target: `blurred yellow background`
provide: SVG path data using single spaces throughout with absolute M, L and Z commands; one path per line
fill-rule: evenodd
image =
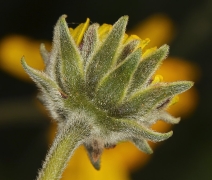
M 200 154 L 198 158 L 195 153 L 199 150 L 203 153 L 205 148 L 211 147 L 211 136 L 207 136 L 207 131 L 211 125 L 209 113 L 209 104 L 211 85 L 210 76 L 212 75 L 207 76 L 211 65 L 210 61 L 206 61 L 211 55 L 200 54 L 208 49 L 203 42 L 212 43 L 200 34 L 203 39 L 199 41 L 199 34 L 193 30 L 193 27 L 198 28 L 207 28 L 201 24 L 195 24 L 195 17 L 202 18 L 194 13 L 201 12 L 201 7 L 206 6 L 207 2 L 202 2 L 200 8 L 198 2 L 190 8 L 185 2 L 184 11 L 187 10 L 186 18 L 181 15 L 177 10 L 178 4 L 174 3 L 176 7 L 167 1 L 159 1 L 158 5 L 158 9 L 154 6 L 152 11 L 150 7 L 155 3 L 147 2 L 136 2 L 128 7 L 128 1 L 122 1 L 121 4 L 126 10 L 120 10 L 117 2 L 111 3 L 118 5 L 113 8 L 113 13 L 106 15 L 109 12 L 99 4 L 83 11 L 80 15 L 77 20 L 84 22 L 85 18 L 90 15 L 91 20 L 99 20 L 99 23 L 108 23 L 112 24 L 118 16 L 125 14 L 129 14 L 131 23 L 131 14 L 133 23 L 128 25 L 128 34 L 137 34 L 141 39 L 150 38 L 151 41 L 146 49 L 156 46 L 159 47 L 164 44 L 170 44 L 170 54 L 156 73 L 162 75 L 165 82 L 180 80 L 191 80 L 195 82 L 195 86 L 193 88 L 179 96 L 179 102 L 168 108 L 172 115 L 182 117 L 182 121 L 174 129 L 174 136 L 167 142 L 155 144 L 151 144 L 155 151 L 155 155 L 147 155 L 141 152 L 133 145 L 129 143 L 121 143 L 113 149 L 105 150 L 103 154 L 101 170 L 97 171 L 93 168 L 89 161 L 86 153 L 82 146 L 76 151 L 67 168 L 62 179 L 91 180 L 103 179 L 118 180 L 143 179 L 176 179 L 193 179 L 200 177 L 204 180 L 212 178 L 212 176 L 202 177 L 201 174 L 209 174 L 209 167 L 212 163 L 205 164 Z M 51 50 L 51 39 L 53 26 L 61 13 L 67 13 L 69 17 L 70 26 L 74 26 L 79 23 L 71 22 L 77 17 L 70 12 L 73 7 L 69 6 L 52 4 L 52 7 L 57 8 L 61 6 L 60 10 L 53 12 L 47 5 L 43 7 L 42 17 L 35 9 L 41 6 L 38 5 L 34 7 L 30 6 L 26 14 L 23 14 L 19 19 L 24 18 L 18 24 L 19 28 L 12 30 L 11 25 L 5 24 L 4 27 L 10 29 L 8 31 L 2 31 L 0 42 L 0 68 L 1 74 L 0 101 L 0 133 L 3 138 L 3 150 L 0 150 L 0 167 L 4 167 L 0 172 L 0 179 L 10 180 L 11 179 L 29 179 L 35 177 L 47 150 L 53 139 L 56 131 L 56 126 L 50 118 L 41 104 L 35 100 L 37 89 L 22 68 L 20 64 L 20 58 L 24 55 L 28 64 L 34 68 L 42 70 L 44 67 L 39 51 L 40 43 L 45 43 L 47 49 Z M 205 171 L 192 174 L 187 166 L 194 163 L 193 157 L 200 163 L 196 168 L 203 166 Z M 161 132 L 165 132 L 172 128 L 170 125 L 159 121 L 152 128 Z M 172 161 L 174 166 L 174 160 L 178 160 L 176 164 L 182 164 L 182 168 L 177 165 L 169 168 L 168 162 Z M 14 21 L 21 14 L 12 14 L 7 16 Z M 84 8 L 89 1 L 79 5 L 79 3 L 74 1 L 76 7 Z M 175 173 L 183 169 L 184 174 L 174 177 Z M 33 20 L 27 17 L 28 13 L 37 20 L 33 23 Z M 212 22 L 208 26 L 208 36 L 210 36 L 209 30 L 212 26 Z M 147 9 L 139 15 L 139 10 L 144 11 L 143 3 Z M 167 168 L 168 173 L 164 171 L 163 166 Z M 46 28 L 45 22 L 50 25 Z M 132 12 L 134 7 L 137 12 Z M 201 143 L 205 145 L 203 150 Z M 172 156 L 180 156 L 179 161 L 177 157 Z M 201 14 L 204 21 L 204 14 Z M 42 18 L 42 23 L 38 21 Z M 173 147 L 178 147 L 173 151 Z M 212 157 L 212 153 L 207 155 Z M 158 175 L 153 175 L 156 171 Z M 190 27 L 191 32 L 187 31 Z M 20 130 L 22 133 L 19 138 Z M 95 2 L 90 0 L 91 4 Z M 206 59 L 200 59 L 201 56 Z M 52 13 L 53 17 L 49 18 Z M 27 27 L 29 23 L 31 27 Z M 16 136 L 15 140 L 12 136 Z M 204 82 L 208 83 L 203 85 Z

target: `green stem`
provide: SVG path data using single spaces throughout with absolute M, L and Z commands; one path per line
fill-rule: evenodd
M 61 177 L 64 170 L 74 151 L 82 142 L 88 135 L 89 137 L 90 130 L 89 126 L 84 122 L 80 121 L 75 121 L 77 122 L 70 122 L 64 125 L 58 133 L 54 141 L 52 146 L 49 151 L 46 157 L 46 159 L 41 170 L 40 171 L 37 180 L 59 180 Z

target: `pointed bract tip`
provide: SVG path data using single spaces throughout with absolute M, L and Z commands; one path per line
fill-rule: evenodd
M 184 86 L 184 91 L 185 91 L 191 88 L 194 84 L 194 82 L 192 81 L 180 81 L 183 85 L 184 83 L 185 88 Z M 176 83 L 178 83 L 177 81 Z
M 170 136 L 168 138 L 172 136 L 173 135 L 173 131 L 169 131 L 167 134 L 167 136 Z
M 28 75 L 30 73 L 28 73 L 29 67 L 26 62 L 25 59 L 24 55 L 21 59 L 21 64 L 23 68 Z
M 169 51 L 169 46 L 166 44 L 163 45 L 158 49 L 161 53 L 165 55 L 165 59 L 168 55 Z
M 163 50 L 169 51 L 169 45 L 165 44 L 161 46 L 160 49 L 165 49 Z
M 45 49 L 45 44 L 43 43 L 40 44 L 40 49 Z
M 126 20 L 130 19 L 129 18 L 129 16 L 127 15 L 125 15 L 120 18 L 124 18 Z
M 190 89 L 194 84 L 194 82 L 192 81 L 187 81 L 190 86 Z
M 26 66 L 25 57 L 23 55 L 21 58 L 21 63 L 24 68 Z
M 155 137 L 156 138 L 151 141 L 155 142 L 160 142 L 166 140 L 172 136 L 173 135 L 173 131 L 170 131 L 166 133 L 160 133 L 160 136 L 157 137 L 159 138 Z
M 152 149 L 148 149 L 150 150 L 146 153 L 149 154 L 153 154 L 153 150 Z
M 153 151 L 151 147 L 150 146 L 145 149 L 141 149 L 141 151 L 145 152 L 147 154 L 153 154 Z
M 173 135 L 173 131 L 170 131 L 166 133 L 163 133 L 164 137 L 163 135 L 163 139 L 158 141 L 158 142 L 163 141 L 169 138 Z
M 100 164 L 100 160 L 94 163 L 92 163 L 93 167 L 97 170 L 99 171 L 101 167 Z
M 126 15 L 121 17 L 120 17 L 116 23 L 121 21 L 126 24 L 127 24 L 129 18 L 130 17 Z
M 67 15 L 65 14 L 63 15 L 59 18 L 63 19 L 67 18 Z
M 44 43 L 42 43 L 41 42 L 40 47 L 41 56 L 43 52 L 44 54 L 46 52 L 46 48 Z
M 176 121 L 172 122 L 172 124 L 177 124 L 181 121 L 181 117 L 176 118 Z
M 60 16 L 60 19 L 59 17 L 58 24 L 59 22 L 62 23 L 66 23 L 66 20 L 65 20 L 67 17 L 67 15 L 63 14 L 65 15 Z

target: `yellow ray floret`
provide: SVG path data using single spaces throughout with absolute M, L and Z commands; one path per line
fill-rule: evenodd
M 154 84 L 159 83 L 163 81 L 163 76 L 161 75 L 156 75 L 151 83 L 152 84 Z M 177 103 L 178 101 L 179 103 L 179 96 L 177 95 L 173 97 L 168 104 L 167 108 L 168 107 L 171 106 Z
M 171 99 L 171 100 L 168 105 L 168 107 L 175 104 L 179 102 L 179 96 L 177 95 L 175 96 Z
M 74 39 L 77 45 L 79 45 L 83 38 L 84 34 L 86 31 L 90 23 L 90 19 L 88 18 L 87 18 L 85 23 L 82 23 L 75 28 L 76 29 L 69 28 L 70 32 Z
M 75 28 L 76 29 L 70 28 L 69 27 L 70 33 L 74 39 L 77 45 L 79 45 L 80 44 L 87 29 L 90 23 L 90 19 L 88 18 L 87 18 L 85 23 L 82 23 Z M 126 33 L 124 36 L 123 43 L 127 43 L 133 40 L 140 40 L 140 43 L 137 48 L 139 48 L 144 49 L 144 48 L 150 41 L 149 37 L 143 40 L 139 37 L 136 35 L 132 35 L 128 36 Z M 112 25 L 103 23 L 98 29 L 99 40 L 102 41 L 106 38 L 108 34 L 111 30 L 112 29 Z M 155 48 L 154 48 L 153 51 L 157 49 Z
M 155 84 L 160 82 L 163 81 L 163 76 L 159 75 L 156 75 L 153 80 L 151 84 Z
M 148 49 L 143 53 L 142 58 L 145 58 L 157 50 L 157 47 L 153 47 L 153 48 Z
M 151 41 L 149 40 L 151 39 L 147 38 L 143 40 L 139 37 L 137 35 L 133 35 L 127 36 L 129 35 L 125 34 L 124 41 L 124 43 L 127 43 L 133 40 L 139 40 L 140 41 L 140 45 L 139 43 L 138 48 L 144 49 L 145 46 L 149 44 L 148 43 Z
M 112 29 L 112 25 L 108 24 L 105 24 L 101 25 L 98 29 L 99 38 L 102 42 L 103 38 L 104 40 L 105 38 L 111 30 Z

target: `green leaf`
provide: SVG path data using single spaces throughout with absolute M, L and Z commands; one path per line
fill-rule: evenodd
M 153 74 L 158 68 L 161 64 L 163 59 L 164 60 L 165 59 L 168 53 L 169 47 L 166 45 L 164 45 L 158 49 L 153 53 L 143 59 L 142 60 L 139 65 L 135 73 L 134 74 L 133 80 L 131 86 L 131 92 L 134 92 L 136 89 L 141 88 L 141 87 L 146 85 Z
M 116 64 L 114 56 L 115 57 L 117 53 L 117 51 L 122 41 L 125 31 L 128 19 L 128 16 L 123 16 L 115 23 L 111 31 L 105 40 L 100 46 L 91 61 L 89 62 L 87 70 L 86 81 L 89 92 L 88 92 L 91 97 L 93 97 L 98 81 L 109 71 L 112 66 Z
M 136 69 L 141 56 L 141 49 L 138 49 L 132 53 L 126 59 L 123 63 L 122 63 L 115 69 L 104 77 L 98 84 L 95 99 L 96 103 L 101 106 L 105 109 L 109 109 L 114 106 L 118 103 L 124 98 L 128 88 L 130 80 L 135 70 Z
M 66 16 L 64 14 L 59 20 L 55 26 L 59 26 L 59 35 L 60 33 L 59 39 L 61 55 L 62 63 L 61 62 L 62 68 L 62 73 L 60 74 L 64 74 L 64 77 L 62 77 L 69 87 L 71 91 L 80 91 L 82 87 L 84 74 L 83 65 L 83 61 L 77 46 L 76 45 L 73 39 L 70 34 L 67 24 L 65 20 Z
M 161 83 L 155 86 L 152 86 L 145 90 L 144 91 L 142 90 L 135 93 L 119 107 L 116 109 L 115 114 L 118 115 L 124 116 L 131 115 L 138 113 L 139 113 L 139 115 L 143 116 L 149 112 L 151 110 L 155 108 L 162 103 L 167 99 L 173 97 L 174 95 L 179 94 L 187 90 L 192 87 L 193 83 L 194 82 L 186 81 L 178 81 L 180 82 L 166 83 Z

